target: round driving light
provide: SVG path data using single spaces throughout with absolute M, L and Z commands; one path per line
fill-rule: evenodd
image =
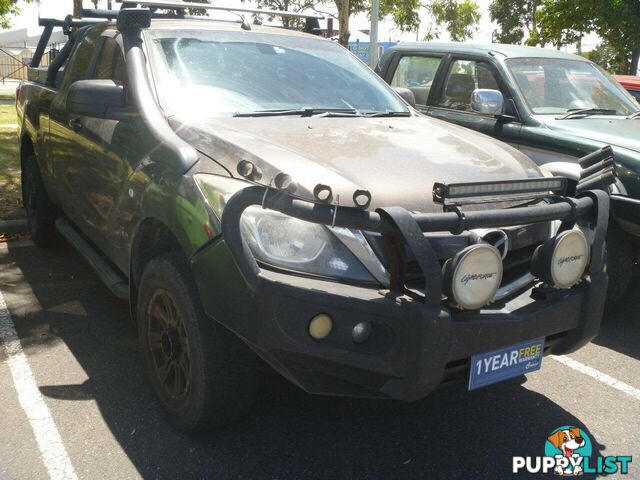
M 453 259 L 446 262 L 444 268 L 444 286 L 446 294 L 459 307 L 465 309 L 477 309 L 487 304 L 493 299 L 502 280 L 503 268 L 501 254 L 494 246 L 486 244 L 476 244 L 468 247 L 458 253 Z
M 326 338 L 331 332 L 333 325 L 333 320 L 328 314 L 322 313 L 313 317 L 309 324 L 308 329 L 309 333 L 311 337 L 317 340 L 322 340 Z
M 555 237 L 536 249 L 532 261 L 532 272 L 543 281 L 558 288 L 566 289 L 576 284 L 581 278 L 587 266 L 589 259 L 589 245 L 582 231 L 575 229 L 563 231 Z

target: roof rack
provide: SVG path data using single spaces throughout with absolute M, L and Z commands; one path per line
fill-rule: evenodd
M 145 8 L 154 8 L 174 10 L 199 9 L 225 11 L 235 13 L 244 13 L 261 14 L 273 16 L 282 16 L 298 18 L 323 20 L 326 17 L 317 13 L 304 13 L 275 10 L 252 8 L 231 7 L 215 6 L 210 4 L 181 1 L 159 0 L 140 0 L 136 1 L 122 0 L 116 0 L 117 3 L 121 3 L 123 8 L 127 8 L 139 6 Z
M 316 13 L 304 13 L 265 9 L 215 6 L 207 3 L 200 3 L 177 0 L 115 0 L 122 5 L 119 11 L 114 10 L 82 9 L 84 20 L 74 19 L 70 14 L 63 20 L 47 18 L 39 18 L 39 25 L 45 27 L 29 67 L 38 67 L 52 33 L 54 27 L 62 27 L 65 34 L 69 35 L 74 27 L 78 28 L 117 18 L 121 10 L 132 10 L 138 7 L 151 10 L 151 18 L 204 19 L 208 17 L 193 17 L 185 15 L 186 9 L 194 9 L 224 11 L 237 14 L 248 13 L 252 14 L 299 18 L 306 20 L 305 32 L 315 34 L 318 30 L 318 20 L 325 19 L 323 15 Z M 174 14 L 160 14 L 155 12 L 156 9 L 173 10 Z M 243 28 L 251 29 L 240 14 L 242 20 Z

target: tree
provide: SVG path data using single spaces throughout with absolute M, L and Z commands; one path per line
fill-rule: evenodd
M 367 0 L 334 0 L 334 2 L 338 12 L 339 36 L 339 43 L 347 48 L 350 35 L 349 28 L 349 19 L 351 15 L 369 10 L 370 10 L 370 2 Z
M 589 30 L 588 22 L 585 17 L 574 11 L 574 7 L 570 6 L 569 11 L 574 12 L 573 14 L 557 9 L 554 3 L 556 1 L 545 0 L 541 8 L 537 13 L 536 17 L 540 27 L 536 33 L 536 36 L 531 38 L 528 43 L 531 45 L 543 45 L 550 43 L 559 49 L 563 46 L 573 44 L 579 41 L 584 34 Z M 572 22 L 567 20 L 567 15 L 573 16 Z
M 492 21 L 498 23 L 498 29 L 494 34 L 494 40 L 501 43 L 518 44 L 523 43 L 526 32 L 531 37 L 537 37 L 538 31 L 536 12 L 543 0 L 493 0 L 489 6 L 490 16 Z
M 20 10 L 17 6 L 17 0 L 0 0 L 0 28 L 5 29 L 10 28 L 11 24 L 10 20 L 12 16 L 18 14 Z
M 261 8 L 292 12 L 298 13 L 314 9 L 318 4 L 318 0 L 256 0 L 255 4 L 257 8 Z M 302 29 L 305 23 L 303 19 L 282 16 L 281 19 L 284 28 L 291 29 Z
M 81 0 L 73 0 L 73 17 L 76 18 L 82 18 L 83 1 Z
M 453 41 L 463 41 L 466 39 L 471 38 L 477 29 L 477 25 L 481 17 L 477 4 L 472 0 L 463 0 L 459 2 L 455 0 L 434 0 L 429 4 L 424 6 L 429 10 L 434 20 L 429 27 L 425 40 L 432 40 L 440 36 L 441 26 L 446 30 Z
M 583 54 L 584 57 L 599 65 L 606 70 L 613 73 L 625 70 L 624 69 L 624 62 L 620 57 L 618 52 L 605 41 L 592 50 Z
M 559 36 L 556 41 L 565 42 L 570 42 L 583 33 L 594 32 L 600 36 L 609 46 L 617 52 L 617 56 L 620 60 L 621 70 L 617 73 L 627 73 L 635 75 L 638 70 L 638 64 L 640 60 L 640 6 L 639 0 L 545 0 L 542 8 L 540 21 L 547 30 L 547 37 L 555 35 Z

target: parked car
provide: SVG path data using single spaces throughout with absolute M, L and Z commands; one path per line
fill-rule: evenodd
M 640 252 L 640 107 L 624 89 L 598 66 L 582 57 L 549 49 L 497 44 L 479 45 L 456 43 L 403 43 L 387 50 L 379 62 L 377 71 L 391 86 L 408 88 L 413 94 L 416 108 L 426 115 L 458 124 L 507 142 L 553 174 L 566 175 L 577 181 L 580 175 L 577 159 L 606 145 L 613 146 L 619 179 L 612 191 L 614 225 L 609 229 L 609 301 L 612 305 L 623 295 L 630 282 L 633 265 Z
M 628 90 L 631 95 L 640 103 L 640 77 L 636 76 L 628 75 L 614 75 L 614 77 L 624 88 Z
M 210 20 L 152 19 L 150 9 L 121 9 L 116 23 L 71 23 L 80 28 L 48 69 L 33 68 L 17 94 L 24 197 L 30 233 L 36 244 L 47 246 L 61 233 L 85 257 L 116 295 L 130 302 L 153 389 L 175 427 L 192 431 L 231 422 L 247 414 L 256 394 L 256 354 L 293 383 L 312 393 L 418 400 L 439 386 L 467 380 L 471 389 L 538 369 L 544 353 L 566 353 L 582 347 L 599 332 L 607 281 L 603 255 L 609 200 L 606 188 L 615 179 L 604 150 L 581 160 L 599 176 L 579 183 L 574 195 L 567 195 L 567 178 L 547 176 L 524 154 L 489 137 L 417 113 L 363 63 L 334 42 L 294 31 Z

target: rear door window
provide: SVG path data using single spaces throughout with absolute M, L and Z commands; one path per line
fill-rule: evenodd
M 400 87 L 407 88 L 413 91 L 417 105 L 426 106 L 427 101 L 434 79 L 442 60 L 442 57 L 433 56 L 411 55 L 404 55 L 399 61 L 391 82 L 391 87 Z

